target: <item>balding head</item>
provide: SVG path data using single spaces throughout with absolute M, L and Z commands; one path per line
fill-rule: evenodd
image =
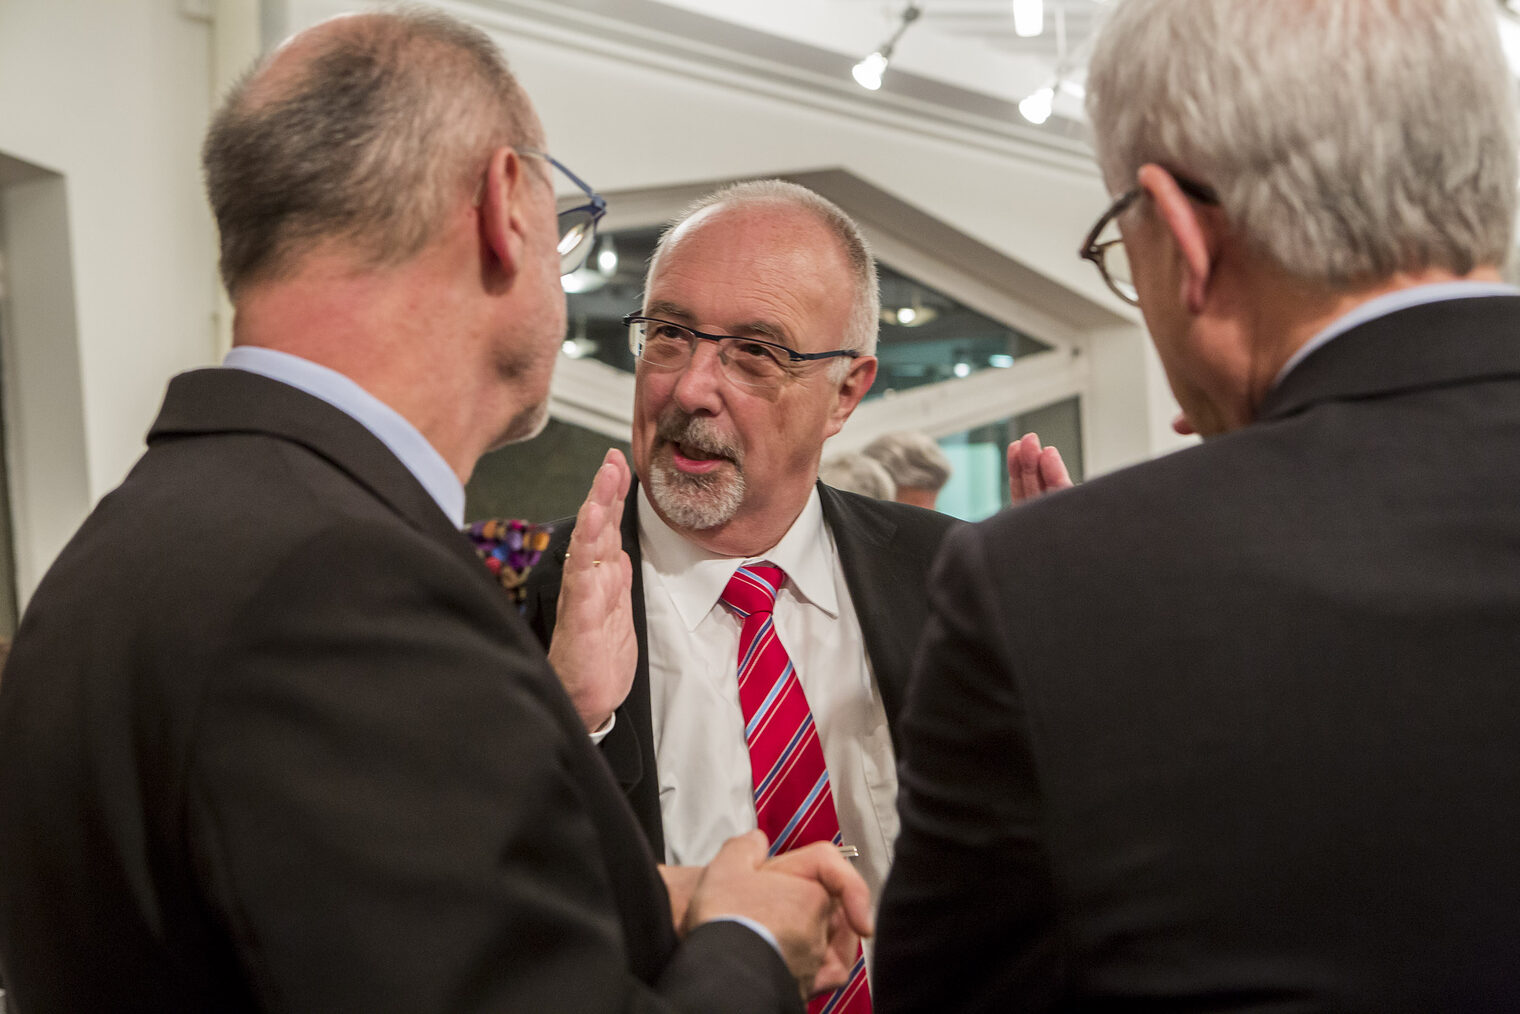
M 662 233 L 650 260 L 645 288 L 647 292 L 658 268 L 661 254 L 684 224 L 709 209 L 717 207 L 740 209 L 771 205 L 799 210 L 817 219 L 837 243 L 849 267 L 850 322 L 841 346 L 859 351 L 864 355 L 874 355 L 877 344 L 880 308 L 879 285 L 875 260 L 856 223 L 834 203 L 801 185 L 779 179 L 759 179 L 730 184 L 706 195 L 689 205 Z M 842 377 L 848 363 L 842 362 L 832 368 L 836 378 Z
M 284 277 L 307 250 L 335 243 L 372 268 L 401 263 L 418 253 L 436 234 L 448 206 L 475 188 L 491 151 L 502 145 L 542 147 L 541 128 L 530 104 L 489 37 L 437 11 L 408 11 L 345 16 L 327 21 L 299 35 L 269 56 L 235 87 L 215 119 L 202 149 L 206 183 L 221 237 L 221 272 L 232 295 L 250 282 Z

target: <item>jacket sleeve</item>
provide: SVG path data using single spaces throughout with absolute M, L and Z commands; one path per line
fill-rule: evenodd
M 314 539 L 272 572 L 226 632 L 200 713 L 187 781 L 187 831 L 203 896 L 236 944 L 239 962 L 270 1010 L 491 1011 L 799 1010 L 796 989 L 779 958 L 755 933 L 706 926 L 677 946 L 662 886 L 632 821 L 539 649 L 524 627 L 448 549 L 388 526 L 352 525 Z

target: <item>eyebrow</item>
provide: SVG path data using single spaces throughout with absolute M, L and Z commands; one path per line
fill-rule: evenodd
M 733 337 L 752 337 L 782 345 L 795 351 L 796 345 L 787 334 L 776 325 L 763 321 L 755 321 L 736 325 L 727 332 Z M 644 312 L 649 316 L 668 318 L 674 322 L 690 326 L 694 319 L 692 314 L 679 305 L 665 300 L 656 300 L 649 303 Z

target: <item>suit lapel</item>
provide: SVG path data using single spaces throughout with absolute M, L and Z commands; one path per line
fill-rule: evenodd
M 903 559 L 889 550 L 899 525 L 885 515 L 867 515 L 832 487 L 818 483 L 825 522 L 833 535 L 845 578 L 856 612 L 866 649 L 882 697 L 894 743 L 897 748 L 897 715 L 905 692 L 920 623 L 904 615 L 915 596 L 922 599 L 922 589 L 913 586 L 923 578 L 913 573 Z
M 628 750 L 629 756 L 609 755 L 609 762 L 626 767 L 637 784 L 630 801 L 649 838 L 652 849 L 660 861 L 664 861 L 663 821 L 660 807 L 658 775 L 653 747 L 651 694 L 648 658 L 648 640 L 638 527 L 638 482 L 633 480 L 624 507 L 621 530 L 622 544 L 632 563 L 631 601 L 638 648 L 638 657 L 634 681 L 623 708 L 630 721 L 630 733 L 638 732 Z

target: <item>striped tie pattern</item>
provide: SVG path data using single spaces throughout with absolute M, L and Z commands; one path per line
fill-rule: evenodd
M 817 841 L 842 842 L 825 761 L 814 722 L 792 662 L 775 632 L 773 614 L 776 595 L 785 577 L 782 569 L 766 562 L 738 567 L 720 600 L 742 620 L 738 654 L 738 686 L 752 771 L 757 822 L 770 841 L 771 856 Z M 859 950 L 849 983 L 837 990 L 814 998 L 809 1005 L 809 1014 L 867 1014 L 871 1009 L 863 956 Z

